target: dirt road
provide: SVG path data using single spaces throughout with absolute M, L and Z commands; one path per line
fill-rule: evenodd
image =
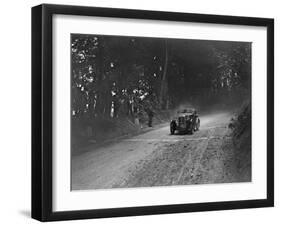
M 245 181 L 249 180 L 248 176 L 240 177 L 235 160 L 235 151 L 233 147 L 228 126 L 231 117 L 231 113 L 218 113 L 201 116 L 201 126 L 200 130 L 192 135 L 170 135 L 169 130 L 169 123 L 165 126 L 134 137 L 121 140 L 93 150 L 89 147 L 89 151 L 72 157 L 72 190 L 77 190 L 122 187 L 138 187 L 211 183 L 219 183 Z

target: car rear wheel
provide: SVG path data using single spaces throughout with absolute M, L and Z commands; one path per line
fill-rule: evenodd
M 193 133 L 194 135 L 194 130 L 196 129 L 192 128 L 190 131 L 191 136 Z

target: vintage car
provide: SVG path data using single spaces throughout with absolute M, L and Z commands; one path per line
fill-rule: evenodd
M 170 131 L 172 135 L 177 131 L 180 133 L 187 133 L 192 134 L 195 132 L 193 131 L 198 131 L 200 126 L 200 120 L 196 110 L 194 109 L 184 109 L 177 112 L 176 118 L 172 119 L 170 123 Z

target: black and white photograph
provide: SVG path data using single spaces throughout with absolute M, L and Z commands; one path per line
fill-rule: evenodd
M 251 109 L 252 53 L 252 43 L 248 42 L 184 39 L 101 35 L 72 33 L 70 37 L 71 67 L 71 150 L 71 191 L 81 190 L 173 186 L 227 183 L 243 183 L 252 181 L 252 113 Z
M 126 217 L 152 215 L 269 207 L 274 205 L 274 19 L 227 13 L 220 13 L 216 8 L 212 14 L 201 13 L 196 10 L 188 12 L 180 11 L 155 10 L 150 7 L 146 9 L 96 7 L 87 6 L 42 4 L 32 7 L 32 100 L 31 217 L 40 221 L 78 220 L 94 218 Z M 17 140 L 16 129 L 11 125 L 15 141 Z M 189 221 L 198 224 L 198 215 L 194 213 L 194 221 Z M 258 215 L 254 211 L 248 222 L 252 222 L 253 217 Z M 149 220 L 149 224 L 161 224 L 157 219 L 154 223 Z M 226 214 L 226 222 L 233 222 Z

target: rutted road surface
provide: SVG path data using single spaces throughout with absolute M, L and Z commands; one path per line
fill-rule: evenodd
M 76 190 L 108 188 L 160 186 L 171 185 L 197 184 L 208 183 L 223 183 L 243 181 L 247 181 L 249 178 L 243 178 L 239 175 L 235 161 L 235 152 L 232 143 L 228 126 L 230 120 L 232 115 L 229 113 L 218 113 L 199 117 L 201 121 L 200 131 L 196 132 L 192 135 L 169 135 L 169 125 L 145 133 L 140 135 L 125 139 L 92 150 L 89 146 L 88 151 L 72 157 L 72 190 Z

